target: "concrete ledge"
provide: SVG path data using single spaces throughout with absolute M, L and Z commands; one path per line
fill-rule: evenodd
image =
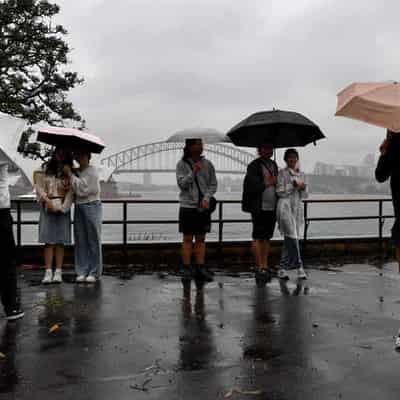
M 359 238 L 312 239 L 308 240 L 306 246 L 303 250 L 303 256 L 306 262 L 312 260 L 337 259 L 348 257 L 359 258 L 363 261 L 367 258 L 382 256 L 387 257 L 392 255 L 392 249 L 389 239 L 385 238 L 381 242 L 376 238 Z M 181 243 L 130 243 L 125 248 L 120 244 L 103 244 L 104 264 L 123 265 L 132 264 L 157 268 L 160 267 L 175 266 L 180 264 L 180 255 Z M 207 262 L 212 265 L 222 266 L 236 266 L 246 267 L 254 264 L 251 241 L 234 241 L 230 242 L 223 242 L 220 246 L 219 242 L 207 242 Z M 18 248 L 19 263 L 43 265 L 43 245 L 25 245 Z M 270 262 L 275 265 L 279 262 L 282 240 L 273 240 L 271 244 Z M 66 248 L 66 263 L 73 264 L 73 246 Z

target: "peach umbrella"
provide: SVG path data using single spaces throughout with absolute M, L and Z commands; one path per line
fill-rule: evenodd
M 378 126 L 382 127 L 394 132 L 400 132 L 400 86 L 397 82 L 367 83 L 353 83 L 337 94 L 338 100 L 335 116 L 342 116 L 366 122 Z

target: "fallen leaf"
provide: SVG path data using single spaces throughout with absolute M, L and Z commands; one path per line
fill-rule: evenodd
M 6 355 L 4 353 L 0 352 L 0 359 L 5 359 L 6 357 Z
M 228 398 L 232 397 L 233 393 L 233 390 L 228 391 L 226 394 L 225 392 L 224 398 Z
M 59 324 L 55 324 L 49 329 L 49 333 L 52 333 L 60 329 L 60 325 Z

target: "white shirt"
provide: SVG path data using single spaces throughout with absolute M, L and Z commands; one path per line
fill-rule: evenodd
M 82 204 L 86 203 L 100 200 L 100 182 L 98 172 L 96 167 L 90 165 L 82 171 L 78 171 L 78 176 L 72 175 L 72 189 L 74 193 L 75 197 L 75 204 Z
M 5 162 L 0 162 L 0 209 L 5 209 L 10 208 L 10 194 L 9 190 L 8 171 L 8 164 Z

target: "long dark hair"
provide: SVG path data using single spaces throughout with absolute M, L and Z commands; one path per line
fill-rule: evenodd
M 191 147 L 199 141 L 202 139 L 196 138 L 185 139 L 185 146 L 183 150 L 183 154 L 182 159 L 185 160 L 190 159 L 192 156 Z
M 64 165 L 68 165 L 72 168 L 73 164 L 73 160 L 71 152 L 56 148 L 53 153 L 50 159 L 44 166 L 45 174 L 47 175 L 51 175 L 58 176 L 62 174 L 62 168 Z M 63 151 L 64 153 L 65 159 L 61 162 L 58 160 L 56 155 L 58 151 Z

